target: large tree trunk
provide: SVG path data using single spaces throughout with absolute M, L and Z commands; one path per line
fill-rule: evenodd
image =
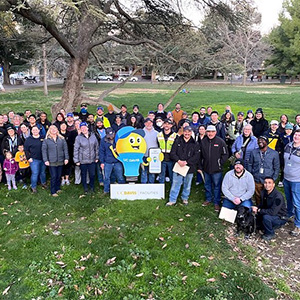
M 10 76 L 9 78 L 10 72 L 10 66 L 8 62 L 4 61 L 3 64 L 3 71 L 4 79 L 3 77 L 4 81 L 4 84 L 8 85 L 12 84 L 10 82 Z
M 61 101 L 53 105 L 51 109 L 52 115 L 55 118 L 56 115 L 62 107 L 67 112 L 73 112 L 80 103 L 81 101 L 81 91 L 82 85 L 84 78 L 85 72 L 88 66 L 88 54 L 80 56 L 82 57 L 71 58 L 70 66 L 69 67 L 64 89 Z

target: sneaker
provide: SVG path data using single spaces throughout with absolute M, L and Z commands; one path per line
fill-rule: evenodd
M 17 190 L 17 186 L 14 186 L 13 189 L 16 190 Z
M 60 196 L 56 193 L 52 194 L 53 197 L 57 197 Z
M 166 177 L 165 180 L 165 182 L 170 182 L 170 178 L 168 177 Z
M 41 185 L 43 189 L 47 189 L 48 187 L 46 183 L 45 184 L 41 184 Z
M 60 189 L 55 192 L 58 193 L 58 194 L 62 192 L 62 190 Z
M 219 205 L 217 204 L 215 204 L 214 207 L 214 211 L 216 212 L 220 212 L 220 208 L 221 209 Z
M 32 193 L 37 193 L 37 189 L 35 188 L 31 188 Z
M 300 233 L 300 227 L 295 227 L 290 233 L 290 235 L 294 236 L 298 236 Z
M 22 187 L 22 189 L 27 189 L 27 185 L 25 183 Z
M 206 201 L 202 203 L 202 206 L 205 207 L 211 204 L 211 202 L 210 201 Z
M 64 186 L 66 184 L 66 180 L 62 179 L 61 184 L 61 186 Z
M 196 186 L 200 185 L 200 182 L 196 182 Z
M 271 234 L 271 235 L 264 234 L 263 236 L 262 234 L 262 239 L 266 241 L 269 241 L 275 238 L 275 234 Z
M 167 201 L 166 206 L 173 206 L 177 203 L 173 202 L 168 202 Z
M 183 203 L 182 201 L 183 205 L 187 206 L 188 205 L 188 201 L 187 200 L 183 200 Z
M 278 186 L 280 188 L 284 187 L 283 186 L 283 182 L 281 181 L 279 181 Z
M 70 185 L 70 181 L 67 179 L 66 178 L 65 183 L 68 187 Z
M 8 186 L 8 190 L 10 191 L 11 190 L 11 186 Z
M 102 182 L 99 183 L 100 186 L 104 186 L 104 183 Z

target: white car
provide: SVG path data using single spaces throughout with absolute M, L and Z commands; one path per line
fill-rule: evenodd
M 95 80 L 104 81 L 113 81 L 113 76 L 104 74 L 98 74 L 98 75 L 95 79 Z
M 124 81 L 131 75 L 127 74 L 121 74 L 123 75 L 119 75 L 118 80 L 120 81 Z M 127 81 L 136 82 L 138 81 L 138 77 L 134 76 L 133 76 Z
M 167 81 L 171 82 L 175 81 L 175 77 L 170 75 L 162 75 L 164 76 L 157 75 L 156 78 L 157 81 Z

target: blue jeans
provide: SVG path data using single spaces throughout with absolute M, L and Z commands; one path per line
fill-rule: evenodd
M 118 183 L 123 184 L 125 183 L 125 180 L 123 174 L 123 168 L 121 163 L 120 162 L 116 162 L 111 164 L 107 163 L 104 164 L 104 191 L 105 193 L 109 193 L 110 189 L 110 182 L 113 170 L 116 177 Z
M 89 177 L 90 183 L 89 181 L 90 188 L 93 192 L 94 191 L 94 187 L 95 175 L 96 165 L 94 161 L 93 163 L 89 164 L 80 164 L 81 174 L 81 179 L 84 190 L 86 192 L 88 191 L 87 176 L 87 172 L 89 173 Z
M 223 207 L 230 208 L 228 209 L 233 209 L 237 210 L 240 206 L 249 208 L 254 205 L 253 204 L 251 199 L 242 201 L 239 205 L 236 205 L 231 201 L 225 198 L 223 202 Z
M 292 182 L 285 179 L 284 180 L 284 190 L 287 202 L 287 213 L 288 217 L 295 215 L 295 221 L 294 223 L 296 227 L 300 227 L 300 182 Z
M 173 161 L 162 161 L 161 169 L 161 173 L 159 175 L 159 183 L 165 183 L 166 171 L 167 170 L 168 170 L 169 176 L 172 184 L 173 173 L 173 169 L 174 163 Z
M 263 215 L 258 215 L 257 219 L 258 225 L 259 226 L 262 224 L 264 231 L 265 235 L 274 235 L 275 233 L 275 231 L 274 230 L 279 228 L 284 225 L 287 221 L 286 220 L 282 220 L 279 216 Z
M 147 166 L 143 166 L 141 173 L 141 183 L 145 184 L 146 183 L 154 183 L 155 181 L 155 174 L 150 174 L 149 171 L 149 167 Z
M 60 190 L 61 181 L 61 177 L 63 166 L 63 165 L 59 166 L 49 166 L 49 170 L 51 178 L 50 181 L 50 188 L 51 194 L 55 194 L 58 190 Z
M 211 174 L 204 172 L 205 181 L 204 188 L 205 186 L 205 191 L 206 201 L 212 202 L 213 201 L 215 205 L 216 204 L 220 205 L 221 197 L 221 192 L 222 176 L 222 172 Z
M 103 183 L 104 181 L 102 170 L 100 165 L 102 164 L 99 162 L 96 164 L 96 169 L 98 181 L 99 183 Z
M 193 178 L 193 174 L 187 174 L 185 178 L 181 175 L 177 173 L 173 172 L 173 180 L 169 196 L 169 201 L 175 203 L 176 203 L 180 190 L 182 183 L 183 185 L 183 189 L 181 194 L 181 198 L 183 201 L 187 201 L 189 197 L 190 193 L 192 180 Z
M 30 163 L 31 173 L 31 186 L 32 188 L 36 188 L 37 186 L 38 178 L 40 178 L 41 185 L 42 184 L 46 184 L 46 173 L 45 175 L 46 166 L 42 160 L 32 159 L 34 160 Z

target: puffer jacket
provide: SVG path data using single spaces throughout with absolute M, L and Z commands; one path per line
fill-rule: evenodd
M 94 162 L 99 159 L 98 158 L 99 148 L 99 143 L 94 133 L 89 133 L 88 139 L 85 135 L 81 134 L 76 137 L 74 147 L 74 163 L 87 164 L 93 163 Z
M 56 141 L 55 141 L 51 138 L 44 139 L 42 146 L 42 152 L 43 160 L 44 162 L 49 161 L 50 165 L 50 166 L 54 164 L 63 165 L 64 160 L 69 160 L 69 158 L 68 147 L 65 139 L 63 138 L 57 137 Z

